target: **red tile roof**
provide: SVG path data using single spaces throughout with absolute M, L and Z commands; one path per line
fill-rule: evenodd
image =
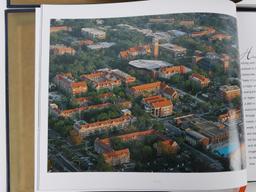
M 144 101 L 145 102 L 154 107 L 155 108 L 160 108 L 170 106 L 172 106 L 172 102 L 169 100 L 161 96 L 150 96 L 152 97 L 148 97 L 143 99 Z
M 151 83 L 135 86 L 130 89 L 135 92 L 148 91 L 154 89 L 160 89 L 161 82 L 153 82 L 155 83 Z

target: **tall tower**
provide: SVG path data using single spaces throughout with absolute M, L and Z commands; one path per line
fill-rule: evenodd
M 221 59 L 223 63 L 223 67 L 225 72 L 227 71 L 230 65 L 230 57 L 226 54 L 222 54 L 222 58 Z
M 154 57 L 157 58 L 158 58 L 159 54 L 159 40 L 158 39 L 154 39 L 153 41 L 154 47 Z

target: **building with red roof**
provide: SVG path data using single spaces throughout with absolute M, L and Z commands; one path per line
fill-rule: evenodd
M 50 32 L 52 33 L 62 31 L 72 31 L 72 28 L 67 26 L 54 26 L 50 27 Z
M 219 33 L 214 35 L 209 39 L 213 41 L 219 40 L 217 41 L 230 40 L 232 39 L 232 36 L 227 34 L 225 34 Z
M 161 83 L 161 94 L 165 97 L 172 100 L 175 99 L 179 98 L 177 97 L 179 96 L 177 91 L 173 88 L 164 83 Z
M 114 127 L 118 128 L 122 128 L 127 127 L 131 123 L 133 118 L 132 117 L 131 115 L 124 115 L 122 116 L 117 118 L 100 121 L 99 121 L 92 123 L 87 123 L 83 124 L 77 123 L 74 125 L 74 130 L 76 130 L 82 138 L 84 138 L 98 131 L 100 132 L 103 131 L 107 131 L 113 129 Z
M 200 37 L 213 34 L 217 31 L 212 27 L 202 27 L 204 28 L 200 28 L 200 30 L 193 32 L 191 36 L 194 37 Z
M 103 153 L 103 156 L 106 163 L 111 165 L 114 166 L 120 165 L 125 163 L 129 163 L 130 161 L 130 152 L 128 148 L 124 148 L 126 149 L 123 149 L 115 151 Z
M 194 82 L 202 88 L 207 87 L 209 85 L 210 81 L 210 79 L 205 77 L 204 76 L 199 74 L 194 73 L 190 76 L 190 80 L 193 82 Z
M 176 74 L 184 74 L 190 71 L 192 71 L 186 67 L 182 65 L 178 65 L 180 66 L 172 66 L 160 68 L 159 73 L 159 77 L 163 78 L 167 78 L 168 79 L 172 76 Z
M 146 95 L 154 93 L 158 93 L 160 90 L 161 82 L 159 81 L 157 82 L 144 84 L 136 86 L 133 86 L 131 89 L 132 94 L 137 95 Z
M 82 46 L 93 45 L 94 43 L 95 42 L 89 39 L 84 39 L 86 40 L 82 40 L 78 41 L 79 45 Z
M 237 120 L 241 118 L 241 110 L 239 109 L 229 109 L 228 111 L 218 116 L 218 120 L 222 122 L 230 121 L 235 120 Z
M 75 55 L 76 51 L 74 48 L 65 46 L 66 45 L 52 45 L 50 48 L 53 54 L 56 55 L 63 55 L 67 54 L 71 55 Z
M 150 55 L 151 53 L 151 46 L 149 45 L 142 45 L 140 46 L 132 47 L 127 50 L 121 51 L 119 55 L 120 58 L 123 59 L 132 59 L 138 56 L 146 55 Z
M 157 154 L 159 155 L 166 154 L 176 154 L 180 148 L 178 144 L 174 141 L 170 139 L 166 140 L 160 141 L 154 144 L 154 148 L 157 150 Z
M 241 96 L 241 91 L 240 87 L 239 87 L 235 85 L 224 85 L 220 87 L 220 93 L 224 99 L 228 101 L 232 101 L 232 100 Z
M 93 87 L 98 90 L 104 88 L 112 89 L 121 85 L 122 81 L 125 85 L 126 84 L 132 83 L 136 81 L 136 78 L 118 69 L 111 69 L 107 68 L 105 69 L 101 69 L 97 71 L 90 74 L 86 74 L 81 76 L 82 79 L 92 83 Z
M 110 103 L 104 103 L 102 104 L 92 105 L 83 107 L 79 107 L 77 108 L 64 110 L 59 113 L 59 116 L 67 118 L 67 117 L 71 117 L 78 113 L 84 112 L 90 110 L 96 109 L 100 109 L 108 107 L 112 104 Z
M 145 109 L 154 117 L 165 117 L 171 115 L 173 112 L 173 105 L 171 101 L 171 100 L 165 98 L 159 95 L 157 96 L 151 96 L 143 99 L 143 103 L 145 104 Z
M 70 73 L 64 73 L 60 74 L 57 74 L 54 79 L 54 82 L 56 85 L 67 93 L 71 94 L 72 95 L 77 95 L 82 93 L 86 93 L 88 89 L 86 82 L 82 81 L 76 82 L 72 76 L 72 74 Z

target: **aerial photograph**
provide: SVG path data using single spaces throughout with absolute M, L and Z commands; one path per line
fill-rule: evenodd
M 244 135 L 242 117 L 237 30 L 236 19 L 228 15 L 205 13 L 184 13 L 176 14 L 132 17 L 84 19 L 51 19 L 50 36 L 49 83 L 48 150 L 48 172 L 152 172 L 175 173 L 211 172 L 219 172 L 240 170 L 245 168 L 245 163 L 243 158 L 244 148 Z

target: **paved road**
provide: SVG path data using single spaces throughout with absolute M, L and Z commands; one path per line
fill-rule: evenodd
M 71 172 L 80 172 L 81 170 L 76 167 L 68 160 L 61 154 L 60 153 L 56 155 L 56 163 L 57 163 L 65 169 Z

